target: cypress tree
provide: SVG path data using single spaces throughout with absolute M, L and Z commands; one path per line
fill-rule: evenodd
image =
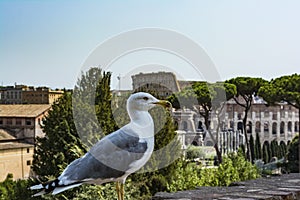
M 89 147 L 96 143 L 99 139 L 108 134 L 116 130 L 116 126 L 114 122 L 111 108 L 112 98 L 110 87 L 111 72 L 103 72 L 98 68 L 94 67 L 89 69 L 86 73 L 83 73 L 81 77 L 77 82 L 77 84 L 74 90 L 73 99 L 73 109 L 76 127 L 80 135 L 82 142 Z
M 96 112 L 97 118 L 99 122 L 100 127 L 104 135 L 105 135 L 109 134 L 117 129 L 117 127 L 114 120 L 111 107 L 112 105 L 112 95 L 110 90 L 111 74 L 110 72 L 103 72 L 102 78 L 99 81 L 96 88 L 95 105 Z
M 263 149 L 262 152 L 263 150 L 263 155 L 262 160 L 263 158 L 264 163 L 268 163 L 270 159 L 269 154 L 269 147 L 268 143 L 265 142 L 263 145 Z
M 273 140 L 271 143 L 271 147 L 270 145 L 271 151 L 271 157 L 277 157 L 278 155 L 278 144 L 276 140 Z
M 299 173 L 299 135 L 298 135 L 294 137 L 288 148 L 287 158 L 288 162 L 287 167 L 288 171 L 294 173 Z
M 73 94 L 69 92 L 65 92 L 63 96 L 53 105 L 47 116 L 43 121 L 42 128 L 46 135 L 42 138 L 37 138 L 37 141 L 32 168 L 42 181 L 55 178 L 60 175 L 67 165 L 84 154 L 89 146 L 89 141 L 91 146 L 96 139 L 101 137 L 104 129 L 106 131 L 105 134 L 113 129 L 114 125 L 112 121 L 112 117 L 111 112 L 104 110 L 104 108 L 109 110 L 112 107 L 106 102 L 110 102 L 110 95 L 109 86 L 110 73 L 105 73 L 101 74 L 101 70 L 96 68 L 92 68 L 84 74 L 78 82 Z M 74 188 L 52 198 L 55 199 L 73 199 L 82 193 L 87 192 L 97 194 L 98 187 L 86 186 L 84 187 Z M 99 123 L 97 117 L 102 115 L 108 120 L 102 119 L 102 123 Z
M 255 149 L 256 159 L 261 159 L 262 157 L 262 149 L 260 139 L 259 133 L 257 131 L 256 136 L 255 145 Z
M 144 185 L 141 189 L 141 193 L 146 196 L 153 195 L 159 191 L 165 191 L 167 188 L 167 183 L 174 179 L 175 170 L 177 170 L 178 166 L 179 159 L 175 158 L 180 158 L 181 146 L 176 134 L 175 129 L 175 125 L 172 117 L 170 112 L 161 107 L 156 107 L 149 111 L 153 118 L 155 129 L 155 142 L 154 151 L 150 159 L 144 167 L 139 171 L 144 173 L 138 173 L 131 176 L 132 180 L 139 183 Z M 147 88 L 139 88 L 138 92 L 139 91 L 147 92 L 151 94 L 160 99 L 161 99 L 155 91 L 148 90 Z
M 287 151 L 287 147 L 285 143 L 283 141 L 280 145 L 282 153 L 282 157 L 286 157 Z
M 253 135 L 251 133 L 249 141 L 250 151 L 252 156 L 252 160 L 253 162 L 256 158 L 257 160 L 257 155 L 255 153 L 255 148 Z
M 46 135 L 46 136 L 41 138 L 37 138 L 36 142 L 35 153 L 33 159 L 33 164 L 32 168 L 34 172 L 40 176 L 58 176 L 67 165 L 69 163 L 83 154 L 85 150 L 78 136 L 75 125 L 73 120 L 71 95 L 69 92 L 65 92 L 63 96 L 54 104 L 48 114 L 43 121 L 42 128 Z

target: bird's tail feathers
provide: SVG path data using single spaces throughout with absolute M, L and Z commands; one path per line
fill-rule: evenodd
M 43 190 L 38 193 L 34 194 L 33 197 L 38 196 L 44 195 L 45 194 L 52 193 L 54 195 L 64 191 L 81 185 L 83 183 L 75 183 L 68 185 L 60 185 L 58 179 L 56 179 L 45 183 L 43 183 L 36 185 L 30 187 L 31 190 L 37 190 L 41 189 Z
M 81 183 L 76 183 L 78 184 L 66 185 L 68 186 L 57 187 L 53 190 L 52 194 L 55 195 L 69 189 L 80 186 L 81 185 L 83 184 Z
M 32 190 L 36 190 L 43 189 L 44 188 L 42 184 L 40 184 L 32 186 L 28 189 Z

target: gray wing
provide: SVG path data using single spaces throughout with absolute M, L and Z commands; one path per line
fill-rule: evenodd
M 105 137 L 92 147 L 90 151 L 82 157 L 74 161 L 67 167 L 59 178 L 61 180 L 67 184 L 86 180 L 97 179 L 101 179 L 116 178 L 120 177 L 125 174 L 126 171 L 130 169 L 130 165 L 135 161 L 141 159 L 147 149 L 147 141 L 140 141 L 138 136 L 133 133 L 127 133 L 120 129 L 119 130 Z

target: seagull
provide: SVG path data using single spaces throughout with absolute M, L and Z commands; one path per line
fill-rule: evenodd
M 127 177 L 141 168 L 149 160 L 154 148 L 154 125 L 153 120 L 148 111 L 156 105 L 160 105 L 167 108 L 171 108 L 171 104 L 168 101 L 160 100 L 149 94 L 144 92 L 139 92 L 131 95 L 127 101 L 127 111 L 130 118 L 130 122 L 116 131 L 106 136 L 99 141 L 82 157 L 75 160 L 68 165 L 59 177 L 54 180 L 29 187 L 32 190 L 42 190 L 32 196 L 38 196 L 50 193 L 50 194 L 55 195 L 69 189 L 85 184 L 91 184 L 100 185 L 109 182 L 116 182 L 116 189 L 118 197 L 118 200 L 124 200 L 124 185 Z

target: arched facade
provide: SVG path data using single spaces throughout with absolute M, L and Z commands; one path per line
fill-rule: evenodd
M 289 109 L 284 106 L 267 107 L 264 105 L 257 105 L 253 104 L 253 108 L 249 111 L 246 129 L 248 136 L 252 135 L 255 137 L 256 133 L 259 133 L 262 145 L 266 141 L 270 142 L 274 140 L 278 141 L 278 143 L 284 142 L 286 144 L 293 139 L 294 136 L 299 132 L 298 111 L 294 109 Z M 180 110 L 173 112 L 174 118 L 178 120 L 179 130 L 185 130 L 189 136 L 195 133 L 200 133 L 203 137 L 203 145 L 212 145 L 213 141 L 208 134 L 207 135 L 203 117 L 189 110 Z M 224 133 L 239 131 L 243 136 L 243 123 L 242 121 L 244 114 L 241 106 L 234 105 L 237 106 L 230 110 L 230 113 L 225 113 L 224 118 L 221 119 L 220 128 L 220 135 Z M 212 114 L 210 121 L 210 127 L 214 136 L 217 125 L 217 118 Z M 237 140 L 237 137 L 229 136 L 223 137 L 223 141 L 231 141 L 232 139 Z M 188 143 L 190 144 L 194 141 L 191 136 Z

